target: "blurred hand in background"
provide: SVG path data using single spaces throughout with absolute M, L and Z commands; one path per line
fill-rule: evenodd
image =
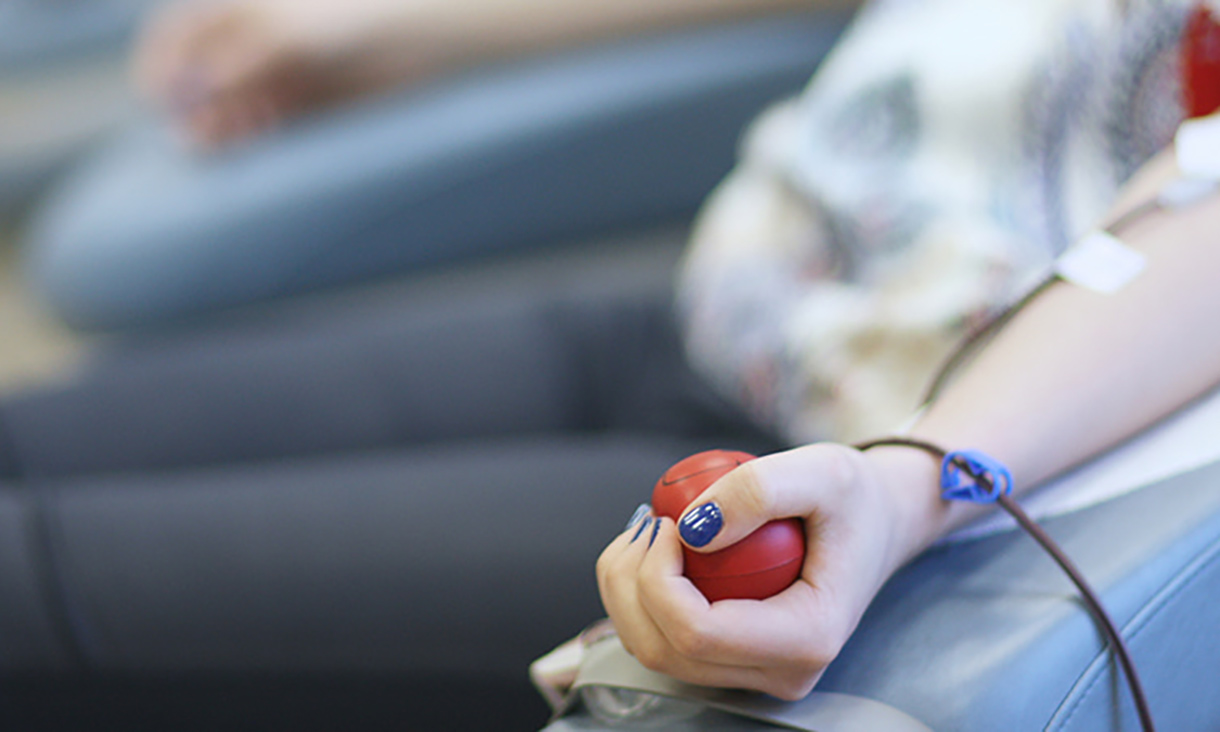
M 212 148 L 262 132 L 298 115 L 370 92 L 406 84 L 481 63 L 641 31 L 812 6 L 811 0 L 622 0 L 610 4 L 570 0 L 184 0 L 152 14 L 135 52 L 134 72 L 139 89 L 154 104 L 167 112 L 199 147 Z M 827 4 L 849 5 L 852 0 L 827 0 Z

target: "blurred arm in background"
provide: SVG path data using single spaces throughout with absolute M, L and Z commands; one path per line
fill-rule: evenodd
M 215 147 L 264 131 L 293 116 L 364 94 L 503 58 L 580 44 L 635 32 L 752 16 L 815 5 L 848 7 L 856 0 L 618 0 L 610 3 L 579 0 L 319 0 L 225 0 L 221 2 L 186 1 L 156 13 L 147 26 L 135 53 L 134 72 L 142 93 L 181 124 L 191 141 L 204 148 Z

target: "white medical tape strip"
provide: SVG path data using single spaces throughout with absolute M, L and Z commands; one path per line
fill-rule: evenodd
M 1095 231 L 1088 234 L 1067 250 L 1055 261 L 1054 272 L 1064 280 L 1093 291 L 1105 294 L 1112 294 L 1118 292 L 1142 272 L 1146 265 L 1146 257 L 1141 253 L 1129 247 L 1115 237 L 1103 231 Z
M 1175 136 L 1175 154 L 1179 170 L 1185 178 L 1220 179 L 1220 114 L 1214 114 L 1207 117 L 1188 120 L 1181 124 Z

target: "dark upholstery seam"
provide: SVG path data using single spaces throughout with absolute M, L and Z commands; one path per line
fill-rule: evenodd
M 8 426 L 4 412 L 0 410 L 0 480 L 7 479 L 20 480 L 23 474 L 22 464 L 17 442 Z
M 70 610 L 69 593 L 56 546 L 59 533 L 55 527 L 50 506 L 49 488 L 39 481 L 29 480 L 27 486 L 31 507 L 30 525 L 35 568 L 48 610 L 52 627 L 62 643 L 72 665 L 78 671 L 88 670 L 88 658 L 81 641 L 81 630 L 73 620 Z
M 46 487 L 23 466 L 17 442 L 5 418 L 4 412 L 0 410 L 0 453 L 7 454 L 12 461 L 12 476 L 22 500 L 29 509 L 26 515 L 27 545 L 38 592 L 47 610 L 49 624 L 75 671 L 84 671 L 87 667 L 87 658 L 71 620 L 67 599 L 67 590 L 54 546 L 54 531 L 51 520 Z

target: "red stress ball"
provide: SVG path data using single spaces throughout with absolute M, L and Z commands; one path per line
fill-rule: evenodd
M 803 563 L 805 544 L 803 525 L 798 518 L 770 521 L 736 544 L 714 553 L 699 553 L 684 547 L 684 573 L 710 602 L 726 599 L 764 599 L 783 591 L 799 577 Z M 756 458 L 744 452 L 713 450 L 692 455 L 669 468 L 654 487 L 652 504 L 655 514 L 677 521 L 686 507 L 717 480 L 738 466 Z

